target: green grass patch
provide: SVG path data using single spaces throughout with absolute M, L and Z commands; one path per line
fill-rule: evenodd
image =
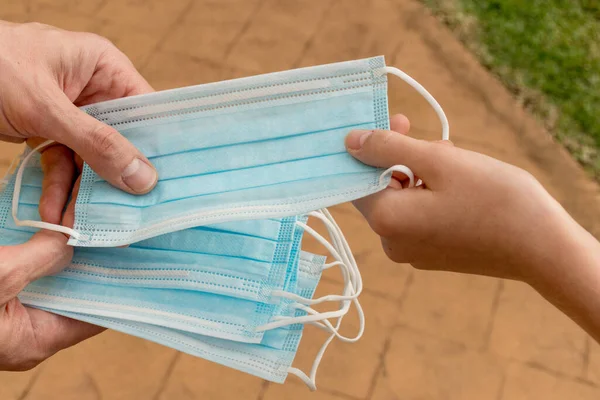
M 549 130 L 571 151 L 574 156 L 600 179 L 600 1 L 596 0 L 423 0 L 432 10 L 448 24 L 465 44 L 478 55 L 482 63 L 500 78 L 525 106 L 539 116 Z

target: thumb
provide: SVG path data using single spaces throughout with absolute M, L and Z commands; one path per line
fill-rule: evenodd
M 36 132 L 37 136 L 55 140 L 69 147 L 83 158 L 97 174 L 114 186 L 133 194 L 144 194 L 148 192 L 156 185 L 158 178 L 157 172 L 150 162 L 124 137 L 116 130 L 88 115 L 72 104 L 64 93 L 57 91 L 53 97 L 52 105 L 44 108 L 50 108 L 41 116 L 42 120 L 38 126 L 41 132 Z
M 355 130 L 350 132 L 346 138 L 346 147 L 349 153 L 361 162 L 375 167 L 388 168 L 397 165 L 405 165 L 412 170 L 414 174 L 422 179 L 430 187 L 436 183 L 441 171 L 440 146 L 433 143 L 415 139 L 397 132 L 386 130 Z
M 11 246 L 0 246 L 0 306 L 4 305 L 9 300 L 14 297 L 30 282 L 44 276 L 58 272 L 69 263 L 73 253 L 73 248 L 67 245 L 67 239 L 65 235 L 55 232 L 39 231 L 30 240 L 22 244 Z

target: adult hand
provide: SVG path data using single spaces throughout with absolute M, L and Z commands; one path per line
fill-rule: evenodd
M 100 101 L 149 92 L 153 90 L 138 73 L 128 59 L 107 40 L 93 34 L 69 32 L 38 24 L 17 25 L 0 21 L 0 140 L 19 142 L 27 140 L 29 145 L 34 147 L 48 138 L 60 143 L 43 149 L 41 160 L 44 173 L 44 178 L 39 210 L 42 220 L 51 223 L 72 226 L 72 212 L 62 214 L 82 162 L 75 153 L 80 154 L 97 173 L 113 185 L 133 194 L 143 194 L 152 189 L 157 181 L 156 172 L 147 159 L 130 143 L 116 131 L 82 112 L 76 107 Z M 60 233 L 41 231 L 24 245 L 0 247 L 0 370 L 27 370 L 56 352 L 101 332 L 103 328 L 24 306 L 15 297 L 30 282 L 43 276 L 58 272 L 70 262 L 73 249 L 66 244 L 67 238 Z
M 157 183 L 157 173 L 149 161 L 126 139 L 115 130 L 81 111 L 76 107 L 101 101 L 150 92 L 152 88 L 136 70 L 128 58 L 107 40 L 94 34 L 71 32 L 40 24 L 14 24 L 0 21 L 0 140 L 22 142 L 30 138 L 51 139 L 68 147 L 81 156 L 95 172 L 114 186 L 133 194 L 144 194 L 151 190 Z
M 28 370 L 58 351 L 70 346 L 101 332 L 103 328 L 22 305 L 16 296 L 29 283 L 41 277 L 56 273 L 68 265 L 73 254 L 73 248 L 67 245 L 67 239 L 63 234 L 49 231 L 41 231 L 36 234 L 26 243 L 14 246 L 0 246 L 0 370 Z M 52 146 L 43 152 L 41 159 L 44 172 L 45 189 L 50 181 L 55 197 L 48 196 L 40 203 L 39 210 L 42 219 L 48 222 L 58 224 L 62 222 L 66 225 L 72 224 L 72 216 L 61 217 L 77 171 L 70 150 L 63 146 Z

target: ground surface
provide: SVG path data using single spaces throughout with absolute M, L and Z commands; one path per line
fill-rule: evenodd
M 361 265 L 367 290 L 362 299 L 368 322 L 364 339 L 356 345 L 334 343 L 325 356 L 318 375 L 319 392 L 312 395 L 293 377 L 284 385 L 272 384 L 134 337 L 108 332 L 61 353 L 28 373 L 0 373 L 0 399 L 86 400 L 91 399 L 313 399 L 322 400 L 363 399 L 383 400 L 402 399 L 485 400 L 557 399 L 594 400 L 600 398 L 600 346 L 523 284 L 493 279 L 440 273 L 424 273 L 387 261 L 360 216 L 348 205 L 334 210 Z M 520 110 L 508 92 L 415 0 L 332 1 L 328 0 L 285 1 L 101 0 L 1 0 L 0 18 L 16 21 L 37 20 L 75 30 L 91 30 L 107 36 L 125 51 L 157 90 L 302 66 L 384 54 L 389 64 L 400 67 L 425 85 L 444 106 L 452 124 L 452 140 L 458 145 L 497 157 L 531 171 L 587 229 L 600 238 L 600 189 L 530 116 Z M 435 139 L 441 131 L 436 118 L 425 102 L 407 86 L 392 79 L 390 86 L 391 111 L 405 113 L 413 120 L 413 135 Z M 320 333 L 308 328 L 295 363 L 307 369 L 323 337 Z M 6 168 L 17 147 L 5 145 L 0 146 L 0 167 Z M 336 276 L 329 276 L 320 286 L 320 292 L 341 290 Z M 305 247 L 318 252 L 316 244 L 307 241 Z
M 550 130 L 572 153 L 584 165 L 600 180 L 600 117 L 596 111 L 600 106 L 600 53 L 599 49 L 600 25 L 600 3 L 594 0 L 530 0 L 525 2 L 520 0 L 422 0 L 429 6 L 445 21 L 464 43 L 479 57 L 480 61 L 502 80 L 524 105 L 542 119 Z

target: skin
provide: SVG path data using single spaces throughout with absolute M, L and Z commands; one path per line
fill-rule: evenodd
M 531 175 L 522 170 L 483 155 L 456 148 L 449 142 L 425 142 L 408 137 L 409 121 L 399 114 L 391 119 L 391 131 L 352 131 L 346 139 L 347 150 L 360 161 L 378 167 L 406 164 L 424 183 L 423 187 L 407 188 L 405 176 L 397 175 L 386 190 L 355 202 L 356 206 L 381 238 L 383 249 L 393 261 L 410 263 L 419 269 L 444 270 L 522 280 L 532 286 L 599 340 L 600 334 L 600 244 L 571 218 Z M 15 142 L 27 140 L 31 147 L 51 138 L 59 143 L 42 150 L 44 177 L 40 213 L 44 221 L 72 226 L 73 202 L 63 212 L 70 192 L 76 197 L 78 185 L 76 180 L 85 159 L 105 180 L 130 193 L 141 194 L 153 189 L 157 177 L 149 162 L 121 135 L 78 110 L 77 106 L 104 100 L 148 92 L 152 90 L 123 54 L 107 41 L 95 35 L 67 32 L 37 24 L 14 25 L 0 21 L 0 140 Z M 15 296 L 31 281 L 59 271 L 69 263 L 73 253 L 65 235 L 42 230 L 24 245 L 0 247 L 0 370 L 25 370 L 33 367 L 56 352 L 101 332 L 102 328 L 23 306 Z M 131 174 L 132 161 L 149 166 L 143 174 Z
M 62 213 L 84 159 L 101 176 L 116 187 L 133 194 L 148 193 L 157 183 L 157 174 L 149 161 L 129 142 L 116 131 L 82 112 L 76 107 L 105 100 L 151 92 L 152 88 L 140 75 L 125 55 L 104 38 L 92 34 L 70 32 L 39 24 L 16 24 L 0 21 L 0 140 L 19 143 L 25 141 L 34 147 L 48 139 L 58 142 L 42 150 L 42 166 L 45 174 L 39 212 L 43 221 L 72 227 L 72 213 Z M 60 233 L 41 231 L 24 245 L 0 247 L 0 370 L 27 370 L 60 350 L 101 332 L 102 328 L 23 306 L 15 297 L 28 283 L 42 276 L 58 272 L 70 262 L 73 249 L 66 244 L 67 238 Z
M 369 165 L 386 168 L 404 163 L 426 184 L 422 187 L 406 188 L 405 177 L 399 175 L 386 190 L 354 202 L 381 240 L 383 249 L 389 258 L 395 262 L 410 263 L 416 268 L 428 270 L 442 270 L 520 280 L 530 285 L 600 342 L 600 243 L 569 216 L 532 175 L 523 170 L 481 154 L 457 148 L 447 141 L 428 142 L 407 137 L 409 122 L 402 114 L 392 117 L 391 131 L 352 131 L 346 139 L 347 150 L 357 159 Z

